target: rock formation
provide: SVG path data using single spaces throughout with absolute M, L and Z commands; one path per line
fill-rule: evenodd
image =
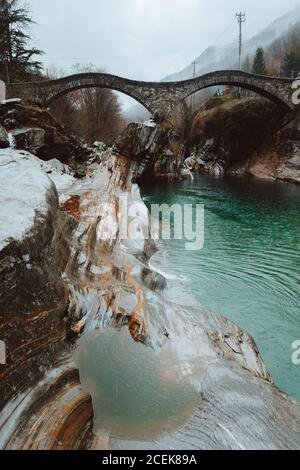
M 163 178 L 171 180 L 177 180 L 181 178 L 181 172 L 183 167 L 184 151 L 183 145 L 174 131 L 174 127 L 170 121 L 164 121 L 163 123 L 157 124 L 151 121 L 143 123 L 130 123 L 124 132 L 115 143 L 113 150 L 118 154 L 124 155 L 131 159 L 135 162 L 134 171 L 134 179 L 140 182 L 143 181 Z
M 239 102 L 224 98 L 217 97 L 211 99 L 206 105 L 205 109 L 200 109 L 194 119 L 189 142 L 187 142 L 186 148 L 193 163 L 193 171 L 198 171 L 215 175 L 221 175 L 226 174 L 234 176 L 239 176 L 243 175 L 274 180 L 278 179 L 292 183 L 299 183 L 300 179 L 299 164 L 299 119 L 297 115 L 289 117 L 285 115 L 274 105 L 259 98 L 249 97 L 244 98 Z
M 9 147 L 9 137 L 7 131 L 1 125 L 0 128 L 0 148 L 5 148 Z
M 18 145 L 32 146 L 36 156 L 23 150 L 4 149 L 0 151 L 1 236 L 0 241 L 0 338 L 7 344 L 7 364 L 0 367 L 1 410 L 0 427 L 0 448 L 5 449 L 102 449 L 108 447 L 114 449 L 134 448 L 155 449 L 300 449 L 300 403 L 283 394 L 274 386 L 252 338 L 230 321 L 214 313 L 203 309 L 182 292 L 182 301 L 174 301 L 168 278 L 151 266 L 151 259 L 158 249 L 150 235 L 149 216 L 134 180 L 143 177 L 143 162 L 153 159 L 152 172 L 164 156 L 172 161 L 171 155 L 166 155 L 166 142 L 170 142 L 182 162 L 181 152 L 169 123 L 157 126 L 132 124 L 112 149 L 79 148 L 79 161 L 85 154 L 86 162 L 80 175 L 76 174 L 76 161 L 71 157 L 71 167 L 54 159 L 46 162 L 40 156 L 41 131 Z M 198 392 L 198 404 L 191 418 L 181 427 L 171 430 L 151 441 L 120 440 L 93 429 L 93 413 L 91 396 L 80 384 L 78 371 L 72 359 L 72 347 L 78 335 L 108 326 L 128 329 L 132 339 L 158 351 L 170 346 L 178 359 L 178 371 L 189 366 L 188 378 Z M 131 209 L 128 220 L 132 237 L 122 237 L 121 219 L 117 217 L 124 197 Z M 169 163 L 167 173 L 178 177 L 181 164 Z M 35 129 L 43 127 L 37 122 Z
M 0 151 L 0 191 L 1 203 L 0 216 L 1 226 L 0 249 L 0 324 L 1 338 L 6 344 L 7 363 L 0 367 L 1 411 L 1 445 L 6 447 L 37 448 L 55 448 L 62 439 L 59 434 L 66 431 L 66 426 L 74 426 L 71 439 L 78 437 L 80 446 L 80 430 L 76 430 L 78 415 L 84 407 L 89 410 L 88 421 L 92 419 L 91 399 L 80 385 L 77 371 L 74 365 L 66 342 L 68 315 L 68 290 L 61 277 L 61 273 L 68 258 L 68 244 L 71 233 L 76 225 L 72 219 L 59 212 L 57 190 L 53 182 L 40 167 L 42 162 L 27 152 L 7 149 Z M 41 424 L 41 436 L 49 425 L 48 418 L 53 420 L 53 433 L 46 438 L 47 443 L 37 442 L 30 430 L 26 431 L 21 417 L 26 407 L 31 418 L 47 410 L 48 416 Z M 54 411 L 59 399 L 69 411 L 57 421 Z M 39 428 L 38 419 L 33 419 L 32 426 Z M 13 426 L 19 419 L 18 430 L 14 430 Z M 67 397 L 67 393 L 73 398 L 71 403 Z M 19 445 L 19 433 L 23 440 Z M 8 445 L 7 438 L 11 439 Z

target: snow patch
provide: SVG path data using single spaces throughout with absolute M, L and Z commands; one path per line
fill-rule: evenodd
M 22 102 L 22 99 L 20 98 L 14 98 L 10 99 L 6 99 L 1 101 L 0 102 L 1 105 L 12 104 L 18 104 Z
M 44 217 L 49 210 L 49 194 L 53 189 L 52 182 L 33 160 L 35 158 L 27 152 L 21 152 L 10 149 L 2 149 L 0 152 L 0 251 L 12 239 L 19 241 L 32 229 L 37 213 Z
M 154 128 L 156 127 L 156 123 L 151 119 L 147 120 L 143 123 L 144 126 Z
M 15 138 L 11 132 L 8 132 L 8 138 L 9 146 L 11 149 L 15 149 L 16 147 L 16 145 Z

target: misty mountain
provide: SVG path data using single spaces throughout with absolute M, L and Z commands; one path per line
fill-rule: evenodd
M 287 32 L 289 28 L 295 25 L 300 20 L 300 6 L 299 6 L 271 23 L 270 25 L 254 36 L 243 43 L 243 56 L 249 55 L 253 55 L 259 46 L 266 47 L 270 45 L 275 40 L 279 38 Z M 237 68 L 238 62 L 238 48 L 237 41 L 236 41 L 226 46 L 212 46 L 208 48 L 199 56 L 194 60 L 197 62 L 196 71 L 196 75 L 201 75 L 216 70 Z M 193 78 L 193 64 L 191 63 L 182 70 L 166 77 L 161 81 L 175 81 Z
M 244 42 L 243 47 L 243 57 L 254 55 L 258 46 L 267 47 L 275 40 L 282 36 L 293 26 L 300 20 L 300 6 L 273 21 L 272 23 L 257 34 Z M 234 69 L 238 67 L 238 48 L 237 41 L 225 46 L 210 46 L 199 56 L 194 60 L 197 62 L 196 71 L 197 76 L 207 73 L 211 71 L 226 69 Z M 125 112 L 127 120 L 136 120 L 141 121 L 147 118 L 149 114 L 141 105 L 137 104 L 128 108 Z M 176 81 L 188 79 L 193 77 L 193 64 L 191 63 L 185 67 L 185 68 L 162 79 L 161 81 Z

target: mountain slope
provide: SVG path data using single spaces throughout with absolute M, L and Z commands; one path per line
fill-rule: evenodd
M 270 25 L 244 43 L 243 52 L 243 56 L 254 54 L 256 48 L 260 46 L 265 47 L 269 45 L 275 40 L 281 37 L 287 30 L 298 22 L 300 18 L 300 6 L 299 6 L 271 23 Z M 226 46 L 212 46 L 208 48 L 199 56 L 194 60 L 198 63 L 196 74 L 201 75 L 216 70 L 237 68 L 237 61 L 233 59 L 238 57 L 237 45 L 236 41 Z M 193 64 L 191 63 L 182 70 L 166 77 L 161 81 L 174 81 L 188 79 L 193 77 Z
M 300 6 L 273 21 L 271 24 L 251 38 L 245 41 L 243 49 L 243 55 L 253 55 L 258 46 L 266 47 L 270 45 L 273 41 L 279 38 L 287 32 L 289 28 L 296 24 L 300 19 Z M 237 68 L 237 62 L 238 54 L 237 45 L 236 41 L 225 46 L 211 46 L 206 49 L 194 60 L 198 63 L 196 73 L 198 76 L 215 70 L 230 69 Z M 149 113 L 139 103 L 124 110 L 125 115 L 128 120 L 135 120 L 141 122 L 149 117 Z M 188 79 L 193 77 L 193 64 L 191 63 L 180 71 L 163 78 L 162 81 L 176 81 Z M 206 91 L 208 97 L 210 93 Z

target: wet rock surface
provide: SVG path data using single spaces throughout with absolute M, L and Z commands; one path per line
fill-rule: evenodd
M 131 173 L 124 168 L 132 166 L 130 160 L 111 155 L 108 165 L 96 171 L 88 193 L 81 194 L 81 221 L 72 248 L 72 255 L 66 270 L 68 281 L 74 288 L 74 319 L 85 318 L 84 335 L 109 327 L 128 328 L 133 339 L 158 351 L 171 347 L 178 359 L 178 372 L 184 370 L 187 378 L 199 392 L 199 403 L 192 417 L 178 429 L 169 429 L 167 433 L 152 440 L 136 441 L 129 437 L 120 440 L 105 429 L 93 428 L 96 435 L 89 445 L 96 449 L 104 436 L 108 447 L 115 449 L 139 448 L 150 449 L 251 449 L 300 448 L 300 404 L 279 391 L 273 384 L 252 338 L 230 321 L 212 312 L 203 309 L 182 293 L 182 302 L 172 300 L 172 284 L 149 264 L 156 247 L 148 248 L 149 241 L 140 238 L 135 242 L 123 240 L 97 242 L 94 237 L 110 227 L 109 220 L 94 217 L 108 193 L 112 201 L 121 189 L 123 195 L 127 193 L 129 201 L 138 201 L 140 197 L 137 188 L 131 186 L 127 178 L 122 182 L 121 174 Z M 140 209 L 138 219 L 143 235 L 149 230 L 148 217 L 143 217 Z M 90 190 L 93 185 L 100 193 Z M 114 167 L 112 180 L 109 175 Z
M 2 150 L 0 154 L 0 178 L 1 206 L 0 213 L 1 231 L 0 235 L 1 281 L 2 288 L 1 297 L 1 313 L 5 316 L 11 316 L 17 312 L 21 315 L 32 313 L 43 305 L 52 306 L 56 299 L 61 297 L 62 292 L 55 281 L 59 274 L 58 261 L 55 257 L 54 248 L 52 243 L 58 230 L 63 227 L 63 222 L 60 222 L 58 211 L 58 198 L 55 186 L 45 173 L 41 171 L 33 157 L 25 152 L 20 152 L 13 150 Z
M 33 151 L 31 152 L 36 152 L 39 148 L 43 146 L 45 142 L 46 133 L 44 129 L 38 128 L 16 128 L 12 130 L 12 135 L 13 135 L 16 148 L 21 149 L 27 149 Z
M 150 237 L 149 216 L 134 179 L 142 177 L 149 157 L 154 158 L 151 168 L 161 165 L 163 155 L 173 161 L 173 154 L 178 155 L 178 166 L 167 165 L 167 173 L 178 176 L 182 163 L 181 148 L 176 150 L 177 140 L 172 138 L 172 125 L 132 125 L 112 149 L 90 149 L 83 178 L 77 178 L 74 168 L 70 168 L 58 159 L 46 162 L 25 152 L 6 150 L 0 156 L 0 168 L 4 184 L 1 188 L 1 215 L 6 232 L 2 235 L 0 254 L 0 334 L 7 344 L 7 364 L 0 367 L 0 384 L 1 390 L 0 447 L 8 449 L 80 449 L 85 448 L 142 449 L 300 449 L 300 404 L 285 395 L 274 386 L 252 338 L 227 319 L 200 307 L 183 291 L 181 301 L 173 299 L 172 289 L 180 290 L 180 285 L 152 267 L 151 260 L 159 248 Z M 90 391 L 79 383 L 78 369 L 73 362 L 69 339 L 74 345 L 76 338 L 107 327 L 127 329 L 132 340 L 158 352 L 170 347 L 178 360 L 178 368 L 197 392 L 199 401 L 192 415 L 182 424 L 153 439 L 118 439 L 107 431 L 95 429 Z M 129 213 L 130 238 L 122 237 L 122 228 L 118 216 L 124 197 L 131 209 Z M 13 198 L 9 198 L 11 181 L 15 187 Z M 17 207 L 13 215 L 12 204 Z M 166 153 L 170 141 L 170 153 Z
M 62 279 L 61 274 L 69 256 L 69 241 L 76 224 L 75 219 L 60 211 L 57 189 L 76 180 L 73 176 L 75 171 L 54 159 L 46 163 L 33 155 L 46 145 L 50 148 L 54 141 L 59 141 L 68 160 L 76 169 L 78 165 L 74 158 L 78 151 L 79 160 L 87 152 L 79 142 L 65 135 L 45 111 L 24 107 L 18 102 L 12 102 L 0 107 L 1 135 L 4 149 L 0 151 L 0 195 L 1 199 L 0 218 L 0 336 L 6 347 L 6 364 L 0 366 L 0 406 L 1 410 L 0 429 L 0 448 L 38 449 L 49 448 L 80 448 L 87 432 L 91 430 L 92 412 L 90 397 L 79 384 L 78 372 L 73 363 L 74 374 L 66 374 L 64 368 L 72 364 L 67 338 L 69 329 L 68 318 L 68 288 Z M 43 417 L 46 409 L 50 411 L 48 417 L 41 425 L 41 440 L 35 439 L 38 413 Z M 49 419 L 53 418 L 52 429 L 43 442 Z M 83 430 L 80 426 L 81 411 L 87 417 Z M 50 178 L 56 176 L 56 184 Z M 60 410 L 56 416 L 54 409 Z M 23 437 L 19 441 L 18 432 Z M 59 435 L 66 431 L 66 436 Z
M 114 151 L 135 161 L 134 180 L 141 183 L 155 179 L 176 180 L 184 178 L 193 178 L 193 173 L 205 173 L 215 176 L 254 176 L 260 178 L 286 181 L 292 183 L 299 183 L 299 164 L 300 146 L 299 119 L 297 114 L 286 116 L 275 106 L 260 98 L 246 97 L 240 102 L 223 98 L 214 99 L 194 115 L 186 135 L 182 132 L 182 125 L 187 126 L 186 118 L 174 116 L 176 124 L 172 125 L 171 121 L 156 123 L 150 120 L 144 123 L 131 123 L 114 145 Z
M 281 180 L 300 184 L 300 141 L 290 140 L 286 146 L 287 148 L 287 155 L 291 158 L 285 157 L 284 163 L 281 163 L 277 169 L 276 173 L 276 177 Z
M 260 178 L 286 181 L 292 183 L 299 183 L 299 170 L 297 164 L 299 153 L 300 134 L 299 129 L 299 118 L 297 113 L 290 115 L 282 115 L 277 107 L 257 98 L 245 98 L 239 103 L 223 98 L 214 98 L 224 103 L 215 107 L 199 112 L 194 121 L 193 136 L 191 140 L 191 157 L 194 161 L 194 170 L 217 176 L 221 176 L 225 174 L 232 176 L 254 176 Z
M 9 137 L 7 132 L 4 127 L 0 126 L 0 148 L 5 148 L 9 147 Z
M 58 210 L 58 198 L 55 185 L 40 168 L 38 159 L 27 153 L 9 149 L 0 151 L 0 189 L 1 205 L 0 218 L 1 222 L 0 237 L 0 324 L 1 340 L 5 342 L 7 358 L 6 364 L 0 367 L 1 446 L 6 447 L 5 435 L 11 428 L 9 423 L 17 419 L 20 409 L 17 405 L 19 399 L 21 408 L 31 393 L 30 389 L 34 392 L 37 383 L 57 361 L 60 356 L 66 354 L 68 350 L 64 341 L 67 331 L 65 319 L 67 314 L 68 300 L 67 289 L 59 275 L 68 255 L 67 241 L 74 227 L 74 222 L 70 219 L 62 217 Z
M 45 371 L 31 386 L 27 383 L 27 387 L 16 395 L 1 412 L 0 423 L 0 447 L 10 450 L 55 450 L 86 449 L 90 440 L 93 416 L 91 397 L 81 385 L 79 379 L 78 369 L 72 361 L 68 352 L 60 352 L 60 355 L 56 354 L 56 359 L 49 370 L 49 361 Z
M 89 150 L 74 136 L 67 133 L 66 129 L 55 120 L 47 110 L 23 105 L 22 103 L 16 103 L 12 102 L 0 107 L 0 126 L 13 135 L 15 148 L 28 151 L 45 161 L 51 160 L 56 158 L 61 162 L 70 165 L 75 171 L 80 170 L 80 165 L 85 162 L 90 156 Z
M 181 174 L 184 152 L 183 146 L 174 131 L 174 127 L 170 121 L 166 121 L 156 124 L 152 121 L 148 121 L 143 124 L 139 123 L 130 123 L 124 132 L 115 143 L 113 150 L 118 154 L 124 155 L 136 162 L 133 172 L 134 180 L 140 182 L 157 178 L 162 178 L 172 180 L 181 178 Z

